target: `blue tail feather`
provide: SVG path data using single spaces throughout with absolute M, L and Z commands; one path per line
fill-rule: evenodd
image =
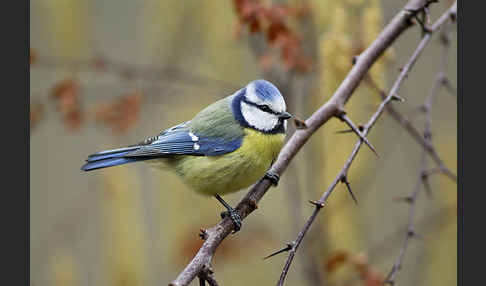
M 151 158 L 108 158 L 110 159 L 106 159 L 87 163 L 81 167 L 81 170 L 88 171 L 103 168 L 115 166 L 133 162 L 145 160 L 149 159 Z
M 111 158 L 119 158 L 131 152 L 136 150 L 140 148 L 137 146 L 135 147 L 131 147 L 116 149 L 103 151 L 93 154 L 87 157 L 89 158 L 85 161 L 90 162 Z
M 103 151 L 89 156 L 86 164 L 81 167 L 81 170 L 88 171 L 103 168 L 115 166 L 133 162 L 142 161 L 150 159 L 153 159 L 153 157 L 148 157 L 128 158 L 122 157 L 132 151 L 138 149 L 138 147 L 129 147 L 127 148 L 122 148 L 120 149 Z

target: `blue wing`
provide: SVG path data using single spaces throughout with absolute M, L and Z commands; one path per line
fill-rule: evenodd
M 225 154 L 234 151 L 240 147 L 243 139 L 243 136 L 230 140 L 224 138 L 208 137 L 193 131 L 186 125 L 190 122 L 186 122 L 164 131 L 157 136 L 152 137 L 138 144 L 124 148 L 99 152 L 88 157 L 87 162 L 81 169 L 86 171 L 149 159 L 169 157 L 176 155 L 205 156 L 213 156 Z
M 243 137 L 232 140 L 226 140 L 223 138 L 207 137 L 192 131 L 184 124 L 179 125 L 165 131 L 155 137 L 150 138 L 139 145 L 137 149 L 129 152 L 124 155 L 126 157 L 141 157 L 152 156 L 161 157 L 172 155 L 212 156 L 225 154 L 235 150 L 241 146 L 242 138 Z

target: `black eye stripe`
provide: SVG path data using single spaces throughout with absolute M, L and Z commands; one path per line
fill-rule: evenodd
M 249 101 L 245 99 L 242 100 L 242 101 L 261 110 L 261 111 L 269 113 L 276 115 L 278 115 L 280 114 L 274 111 L 267 105 L 259 105 L 255 103 Z

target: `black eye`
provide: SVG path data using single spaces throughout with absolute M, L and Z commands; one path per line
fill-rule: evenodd
M 266 112 L 273 113 L 272 109 L 267 105 L 259 105 L 259 109 L 261 109 L 261 110 Z

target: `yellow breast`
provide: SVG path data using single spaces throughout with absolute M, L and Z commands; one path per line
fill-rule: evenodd
M 197 192 L 205 195 L 224 194 L 234 192 L 249 186 L 261 178 L 270 167 L 272 163 L 277 157 L 284 143 L 285 134 L 266 134 L 250 129 L 245 129 L 246 134 L 240 147 L 233 152 L 217 156 L 183 156 L 169 162 L 171 166 L 184 181 Z

